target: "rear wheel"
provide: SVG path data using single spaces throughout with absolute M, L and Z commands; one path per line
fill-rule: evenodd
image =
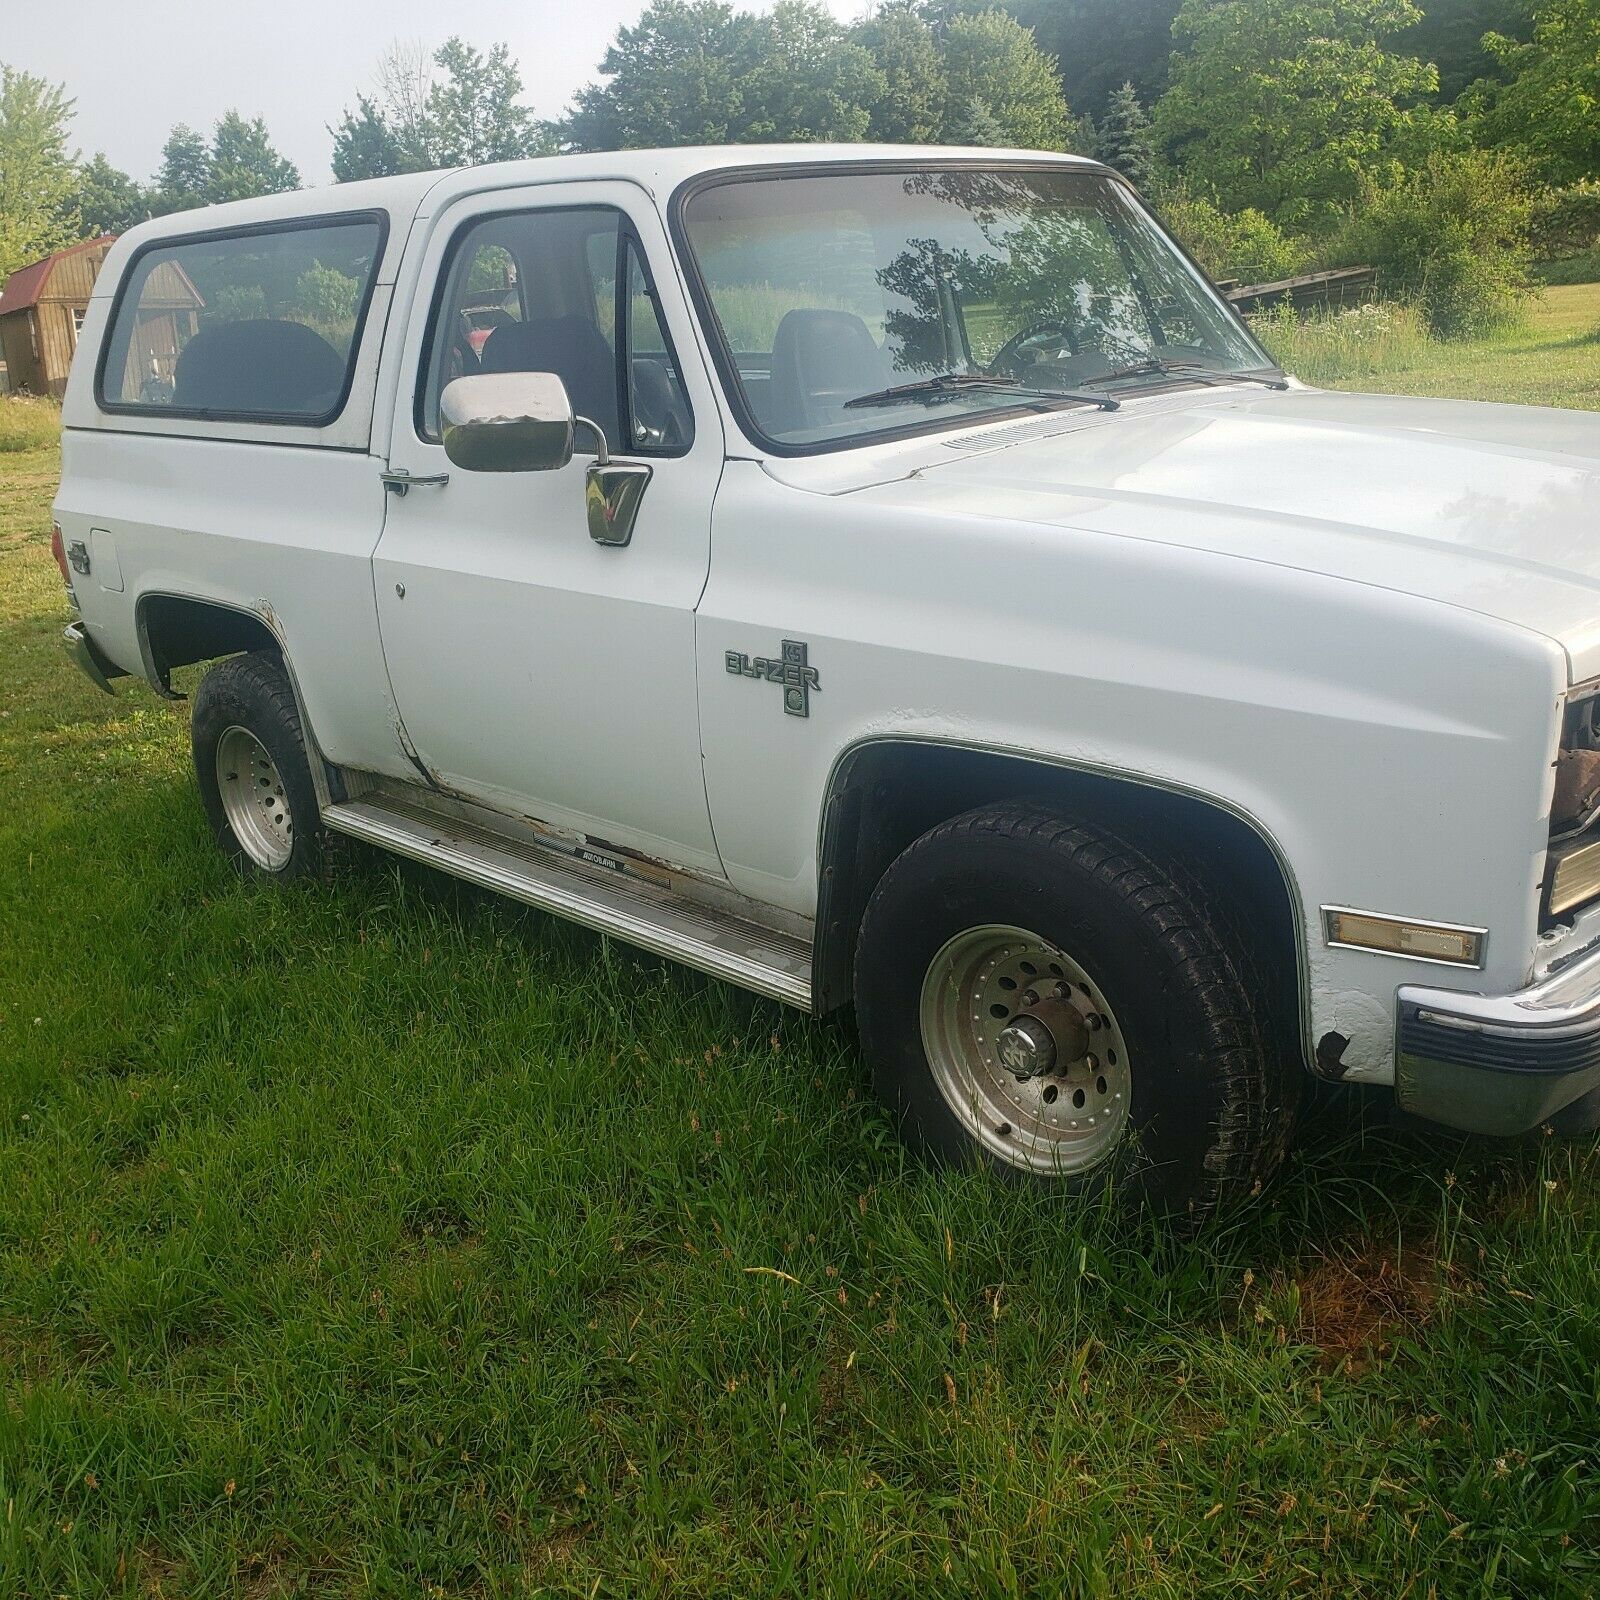
M 1176 864 L 1163 864 L 1111 831 L 1033 804 L 1005 803 L 979 809 L 939 826 L 910 847 L 889 869 L 874 893 L 861 927 L 856 973 L 858 1018 L 879 1091 L 913 1147 L 939 1161 L 980 1159 L 1021 1178 L 1075 1191 L 1096 1189 L 1114 1176 L 1126 1196 L 1168 1211 L 1205 1212 L 1271 1175 L 1286 1149 L 1301 1083 L 1271 1024 L 1273 985 L 1215 896 Z
M 210 669 L 195 695 L 191 732 L 196 774 L 202 802 L 219 846 L 244 876 L 282 881 L 321 870 L 324 844 L 302 727 L 287 675 L 275 658 L 258 654 L 229 658 Z

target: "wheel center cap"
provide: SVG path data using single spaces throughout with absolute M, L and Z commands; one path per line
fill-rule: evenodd
M 1085 1019 L 1075 1006 L 1060 998 L 1048 998 L 1014 1019 L 995 1037 L 995 1050 L 1001 1065 L 1021 1079 L 1042 1076 L 1083 1058 L 1088 1052 L 1089 1032 Z

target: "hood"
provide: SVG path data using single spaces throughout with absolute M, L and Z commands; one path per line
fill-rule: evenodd
M 1326 392 L 1228 390 L 1134 402 L 1115 414 L 1076 412 L 944 438 L 900 480 L 848 487 L 865 501 L 924 504 L 932 511 L 1056 524 L 1278 564 L 1439 600 L 1543 633 L 1565 648 L 1575 681 L 1600 674 L 1600 415 L 1551 409 Z

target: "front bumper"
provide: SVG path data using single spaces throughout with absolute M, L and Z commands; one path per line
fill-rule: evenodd
M 1527 989 L 1503 996 L 1486 996 L 1407 985 L 1398 992 L 1396 1093 L 1401 1108 L 1418 1116 L 1473 1132 L 1509 1135 L 1529 1131 L 1581 1096 L 1600 1086 L 1600 949 L 1575 960 Z
M 106 658 L 96 645 L 81 621 L 72 621 L 63 631 L 63 646 L 74 664 L 98 687 L 108 694 L 113 693 L 109 679 L 127 675 Z

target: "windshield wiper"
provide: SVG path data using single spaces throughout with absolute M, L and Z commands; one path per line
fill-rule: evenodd
M 978 389 L 1024 396 L 1035 402 L 1067 401 L 1096 406 L 1110 412 L 1120 408 L 1120 402 L 1110 395 L 1071 389 L 1041 389 L 1028 386 L 991 374 L 967 372 L 946 372 L 928 378 L 860 395 L 844 402 L 843 410 L 892 403 L 902 398 L 925 398 L 954 397 L 963 390 Z
M 1275 368 L 1245 371 L 1219 370 L 1194 362 L 1156 357 L 1151 357 L 1095 376 L 1089 381 L 1103 383 L 1141 376 L 1180 376 L 1211 385 L 1223 385 L 1237 383 L 1255 383 L 1277 390 L 1287 390 L 1288 384 L 1287 375 Z

